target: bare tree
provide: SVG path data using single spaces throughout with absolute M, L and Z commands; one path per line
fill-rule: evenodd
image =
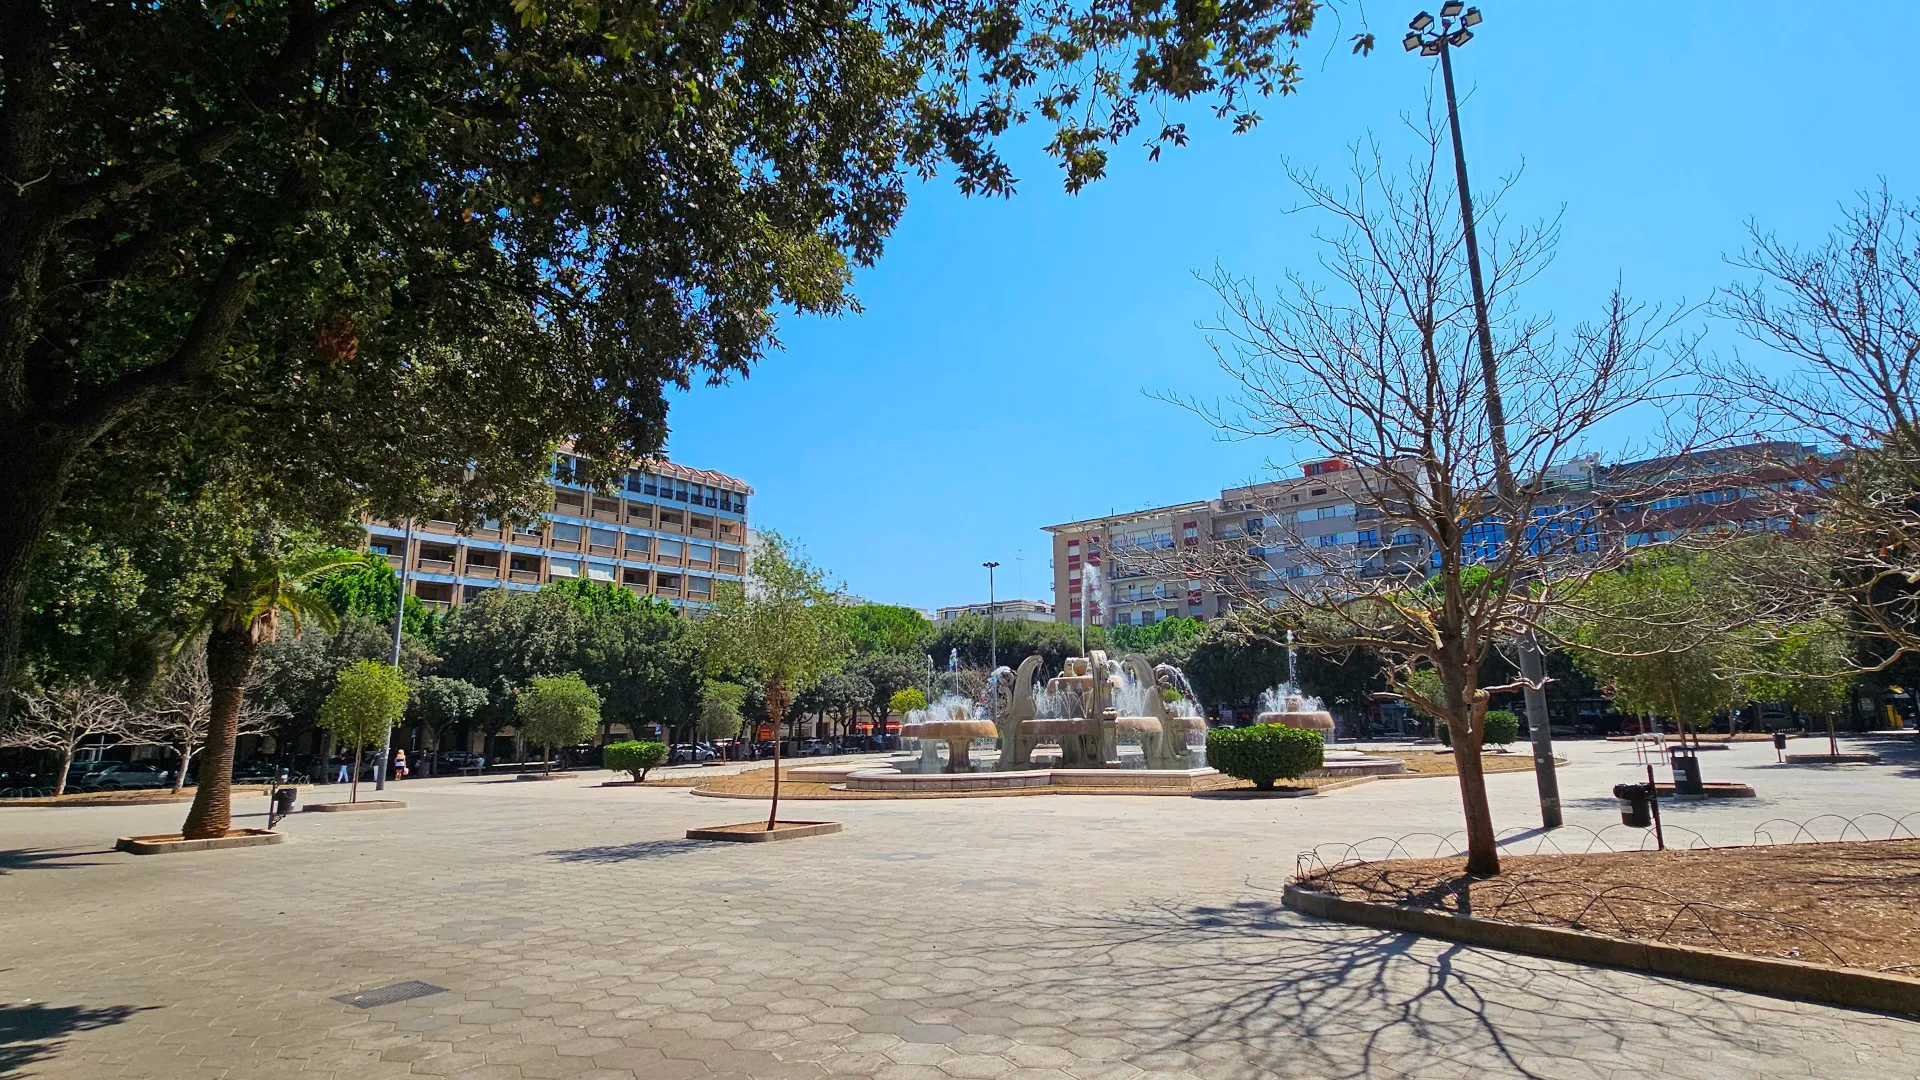
M 1530 631 L 1552 636 L 1546 615 L 1585 575 L 1622 558 L 1621 534 L 1591 497 L 1567 497 L 1558 484 L 1582 465 L 1594 431 L 1630 410 L 1649 410 L 1670 431 L 1683 403 L 1681 350 L 1661 348 L 1677 316 L 1612 295 L 1597 320 L 1559 338 L 1549 320 L 1521 314 L 1516 291 L 1545 265 L 1557 237 L 1553 225 L 1503 234 L 1496 196 L 1482 204 L 1479 227 L 1506 420 L 1506 443 L 1518 490 L 1501 498 L 1467 263 L 1438 127 L 1416 127 L 1423 144 L 1404 179 L 1389 175 L 1376 144 L 1356 150 L 1350 186 L 1339 190 L 1306 173 L 1291 173 L 1309 208 L 1331 217 L 1338 230 L 1321 236 L 1326 283 L 1296 271 L 1270 300 L 1247 279 L 1217 271 L 1212 280 L 1226 307 L 1213 344 L 1235 391 L 1225 405 L 1184 401 L 1232 438 L 1280 438 L 1348 466 L 1335 476 L 1372 527 L 1374 539 L 1311 547 L 1279 506 L 1258 538 L 1205 546 L 1188 564 L 1214 578 L 1239 607 L 1272 612 L 1248 624 L 1289 626 L 1310 646 L 1376 648 L 1386 659 L 1389 690 L 1448 724 L 1457 762 L 1472 874 L 1497 874 L 1500 861 L 1479 758 L 1488 692 L 1522 688 L 1479 686 L 1479 667 L 1492 649 Z M 1421 692 L 1413 673 L 1429 668 L 1437 676 L 1438 694 Z M 1285 573 L 1277 573 L 1266 552 L 1290 552 Z
M 1804 250 L 1750 224 L 1751 247 L 1733 261 L 1756 276 L 1725 291 L 1716 307 L 1752 340 L 1797 362 L 1789 373 L 1773 376 L 1744 361 L 1725 364 L 1712 373 L 1747 401 L 1758 420 L 1853 452 L 1840 483 L 1822 482 L 1822 462 L 1785 462 L 1803 472 L 1796 495 L 1820 515 L 1811 531 L 1814 557 L 1775 581 L 1783 598 L 1796 598 L 1811 611 L 1839 600 L 1854 617 L 1855 628 L 1888 643 L 1885 663 L 1920 649 L 1920 327 L 1920 203 L 1897 203 L 1883 188 L 1846 209 L 1839 227 L 1823 241 Z
M 129 708 L 120 693 L 85 679 L 56 683 L 46 688 L 20 691 L 18 696 L 25 710 L 0 731 L 0 746 L 55 752 L 60 757 L 54 788 L 55 796 L 63 794 L 76 751 L 90 739 L 128 735 Z
M 173 790 L 180 793 L 194 757 L 205 745 L 213 706 L 213 685 L 206 668 L 204 641 L 198 641 L 183 650 L 174 660 L 160 685 L 129 717 L 130 734 L 141 741 L 172 748 L 178 759 Z M 289 714 L 282 704 L 251 692 L 261 686 L 261 676 L 256 672 L 249 680 L 237 719 L 236 736 L 270 734 L 277 722 Z

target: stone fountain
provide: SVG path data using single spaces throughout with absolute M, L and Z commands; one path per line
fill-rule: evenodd
M 937 753 L 938 743 L 945 742 L 950 750 L 944 772 L 963 773 L 972 771 L 971 744 L 977 738 L 995 738 L 1000 730 L 991 720 L 974 718 L 972 704 L 961 697 L 947 696 L 925 709 L 912 711 L 900 728 L 901 737 L 921 740 L 920 772 L 927 773 L 942 772 Z
M 1263 692 L 1261 696 L 1261 709 L 1256 721 L 1261 724 L 1276 724 L 1332 734 L 1336 727 L 1333 718 L 1318 699 L 1301 693 L 1292 683 L 1282 683 Z

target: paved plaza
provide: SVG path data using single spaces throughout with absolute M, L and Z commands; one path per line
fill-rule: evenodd
M 600 788 L 594 773 L 545 783 L 453 778 L 400 785 L 407 811 L 296 816 L 284 846 L 192 855 L 137 857 L 111 851 L 114 836 L 177 829 L 184 805 L 0 810 L 0 1077 L 450 1077 L 484 1080 L 876 1077 L 885 1080 L 1085 1080 L 1399 1077 L 1694 1078 L 1806 1077 L 1875 1080 L 1920 1076 L 1920 1023 L 1314 921 L 1279 907 L 1297 852 L 1323 842 L 1459 828 L 1453 780 L 1393 780 L 1293 801 L 1073 796 L 794 804 L 783 817 L 843 820 L 842 834 L 770 845 L 709 845 L 680 839 L 687 827 L 752 819 L 765 803 L 702 798 L 683 790 Z M 1920 811 L 1920 771 L 1908 746 L 1894 739 L 1888 765 L 1784 769 L 1764 743 L 1705 755 L 1708 778 L 1752 782 L 1761 798 L 1669 807 L 1668 822 L 1717 842 L 1746 842 L 1764 819 Z M 1573 742 L 1562 778 L 1572 822 L 1598 828 L 1619 820 L 1609 789 L 1635 774 L 1629 747 Z M 1518 829 L 1535 823 L 1530 773 L 1489 777 L 1498 824 Z M 362 1011 L 332 998 L 413 979 L 445 992 Z M 239 824 L 257 824 L 266 800 L 249 795 Z

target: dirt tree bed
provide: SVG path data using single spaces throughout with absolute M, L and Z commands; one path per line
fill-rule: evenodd
M 1464 858 L 1393 860 L 1340 866 L 1308 876 L 1301 884 L 1353 900 L 1398 904 L 1510 922 L 1575 928 L 1615 937 L 1655 940 L 1746 954 L 1920 976 L 1920 840 L 1899 840 L 1567 855 L 1553 854 L 1505 857 L 1500 877 L 1480 880 L 1464 874 Z

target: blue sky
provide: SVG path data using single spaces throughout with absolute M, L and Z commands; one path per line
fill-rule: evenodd
M 1401 53 L 1396 41 L 1411 13 L 1375 3 L 1365 7 L 1385 47 L 1371 57 L 1350 57 L 1343 41 L 1357 27 L 1354 9 L 1301 52 L 1306 77 L 1298 96 L 1266 102 L 1257 130 L 1237 137 L 1199 113 L 1189 119 L 1194 142 L 1151 163 L 1131 147 L 1116 149 L 1108 178 L 1071 197 L 1029 135 L 1005 146 L 1023 181 L 1013 200 L 965 199 L 943 180 L 920 186 L 882 261 L 857 277 L 861 315 L 785 321 L 783 347 L 746 381 L 674 396 L 670 457 L 745 478 L 759 493 L 750 518 L 799 541 L 858 595 L 923 607 L 985 599 L 984 559 L 1000 560 L 998 595 L 1051 600 L 1047 524 L 1203 497 L 1293 463 L 1303 452 L 1282 442 L 1222 443 L 1202 421 L 1147 395 L 1166 388 L 1204 397 L 1224 388 L 1199 324 L 1215 314 L 1218 300 L 1194 275 L 1216 265 L 1269 282 L 1314 263 L 1313 218 L 1284 212 L 1296 202 L 1284 166 L 1339 170 L 1368 132 L 1402 148 L 1401 114 L 1422 109 L 1433 64 Z M 1557 261 L 1529 292 L 1527 306 L 1571 324 L 1595 311 L 1616 279 L 1637 299 L 1698 303 L 1735 276 L 1723 257 L 1740 249 L 1749 217 L 1791 239 L 1817 240 L 1856 191 L 1886 182 L 1897 197 L 1920 197 L 1920 150 L 1909 125 L 1918 82 L 1908 10 L 1894 3 L 1594 5 L 1481 1 L 1487 22 L 1456 58 L 1469 160 L 1477 187 L 1525 166 L 1505 210 L 1519 220 L 1565 212 Z M 1742 344 L 1727 328 L 1702 321 L 1708 348 L 1726 352 Z

